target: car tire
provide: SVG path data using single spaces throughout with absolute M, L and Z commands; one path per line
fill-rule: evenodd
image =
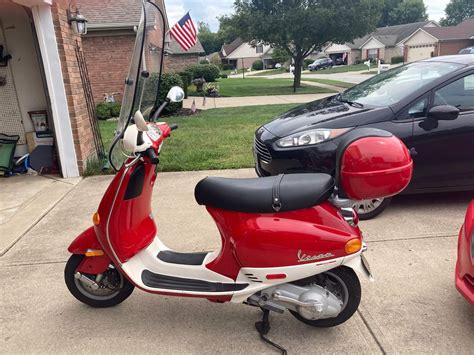
M 358 215 L 360 220 L 369 220 L 376 217 L 384 211 L 391 202 L 391 198 L 382 198 L 378 199 L 373 199 L 369 200 L 359 201 L 353 205 L 354 210 L 356 211 Z

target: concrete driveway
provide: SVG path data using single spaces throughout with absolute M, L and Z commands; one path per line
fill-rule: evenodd
M 0 297 L 0 321 L 2 325 L 0 340 L 0 353 L 158 353 L 162 354 L 211 353 L 263 353 L 274 354 L 274 350 L 259 340 L 253 324 L 262 316 L 259 310 L 244 305 L 213 304 L 204 300 L 174 298 L 147 294 L 137 290 L 126 302 L 112 309 L 92 309 L 76 301 L 68 292 L 63 280 L 64 263 L 69 256 L 66 249 L 71 240 L 91 223 L 91 216 L 112 177 L 105 176 L 83 179 L 0 258 L 0 279 L 2 286 Z M 270 337 L 293 353 L 443 353 L 472 354 L 474 347 L 474 310 L 455 290 L 453 278 L 456 253 L 456 236 L 470 198 L 466 193 L 423 196 L 407 196 L 395 198 L 392 207 L 377 219 L 361 223 L 369 246 L 368 257 L 376 279 L 375 284 L 364 281 L 361 308 L 347 323 L 332 329 L 315 329 L 302 324 L 288 314 L 272 316 Z M 217 248 L 220 243 L 219 235 L 205 209 L 194 204 L 193 191 L 196 182 L 209 174 L 233 177 L 249 177 L 255 175 L 251 169 L 239 170 L 160 174 L 156 185 L 153 206 L 161 238 L 170 247 L 185 251 L 199 251 Z

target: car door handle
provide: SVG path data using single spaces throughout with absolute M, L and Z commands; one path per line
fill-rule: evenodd
M 414 147 L 413 147 L 409 149 L 409 152 L 412 157 L 414 157 L 418 155 L 418 153 Z

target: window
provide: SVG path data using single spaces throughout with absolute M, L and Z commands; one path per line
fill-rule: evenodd
M 444 105 L 449 105 L 457 107 L 461 111 L 474 110 L 474 74 L 472 74 L 467 76 L 453 82 L 436 91 L 434 97 L 434 101 L 433 106 Z
M 401 114 L 397 117 L 398 120 L 413 119 L 426 117 L 427 113 L 428 103 L 428 98 L 426 95 L 425 97 L 421 99 L 414 102 L 407 107 L 409 108 L 404 109 Z
M 378 49 L 369 49 L 367 52 L 367 59 L 376 59 L 378 54 Z
M 464 67 L 463 65 L 453 63 L 437 62 L 416 62 L 404 66 L 398 67 L 382 73 L 371 78 L 345 91 L 342 95 L 344 99 L 358 102 L 364 105 L 384 106 L 388 106 L 410 97 L 419 89 L 428 85 L 435 80 Z
M 256 53 L 263 53 L 263 46 L 264 45 L 260 44 L 256 46 Z

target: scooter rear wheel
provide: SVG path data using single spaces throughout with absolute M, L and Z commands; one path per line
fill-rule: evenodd
M 122 302 L 130 296 L 135 287 L 115 268 L 109 267 L 106 272 L 101 275 L 101 280 L 97 283 L 99 287 L 95 289 L 88 284 L 75 277 L 77 269 L 82 261 L 86 256 L 73 254 L 66 263 L 64 274 L 66 285 L 73 296 L 80 301 L 92 307 L 99 308 L 112 307 Z M 84 276 L 95 282 L 98 275 L 87 274 L 83 273 Z
M 304 323 L 314 327 L 331 327 L 339 325 L 347 321 L 355 312 L 359 305 L 361 297 L 361 288 L 359 280 L 356 273 L 350 268 L 342 266 L 318 275 L 301 280 L 295 283 L 301 286 L 309 287 L 316 284 L 325 287 L 343 302 L 343 308 L 337 317 L 313 320 L 304 317 L 296 311 L 290 310 L 291 314 L 299 320 Z

